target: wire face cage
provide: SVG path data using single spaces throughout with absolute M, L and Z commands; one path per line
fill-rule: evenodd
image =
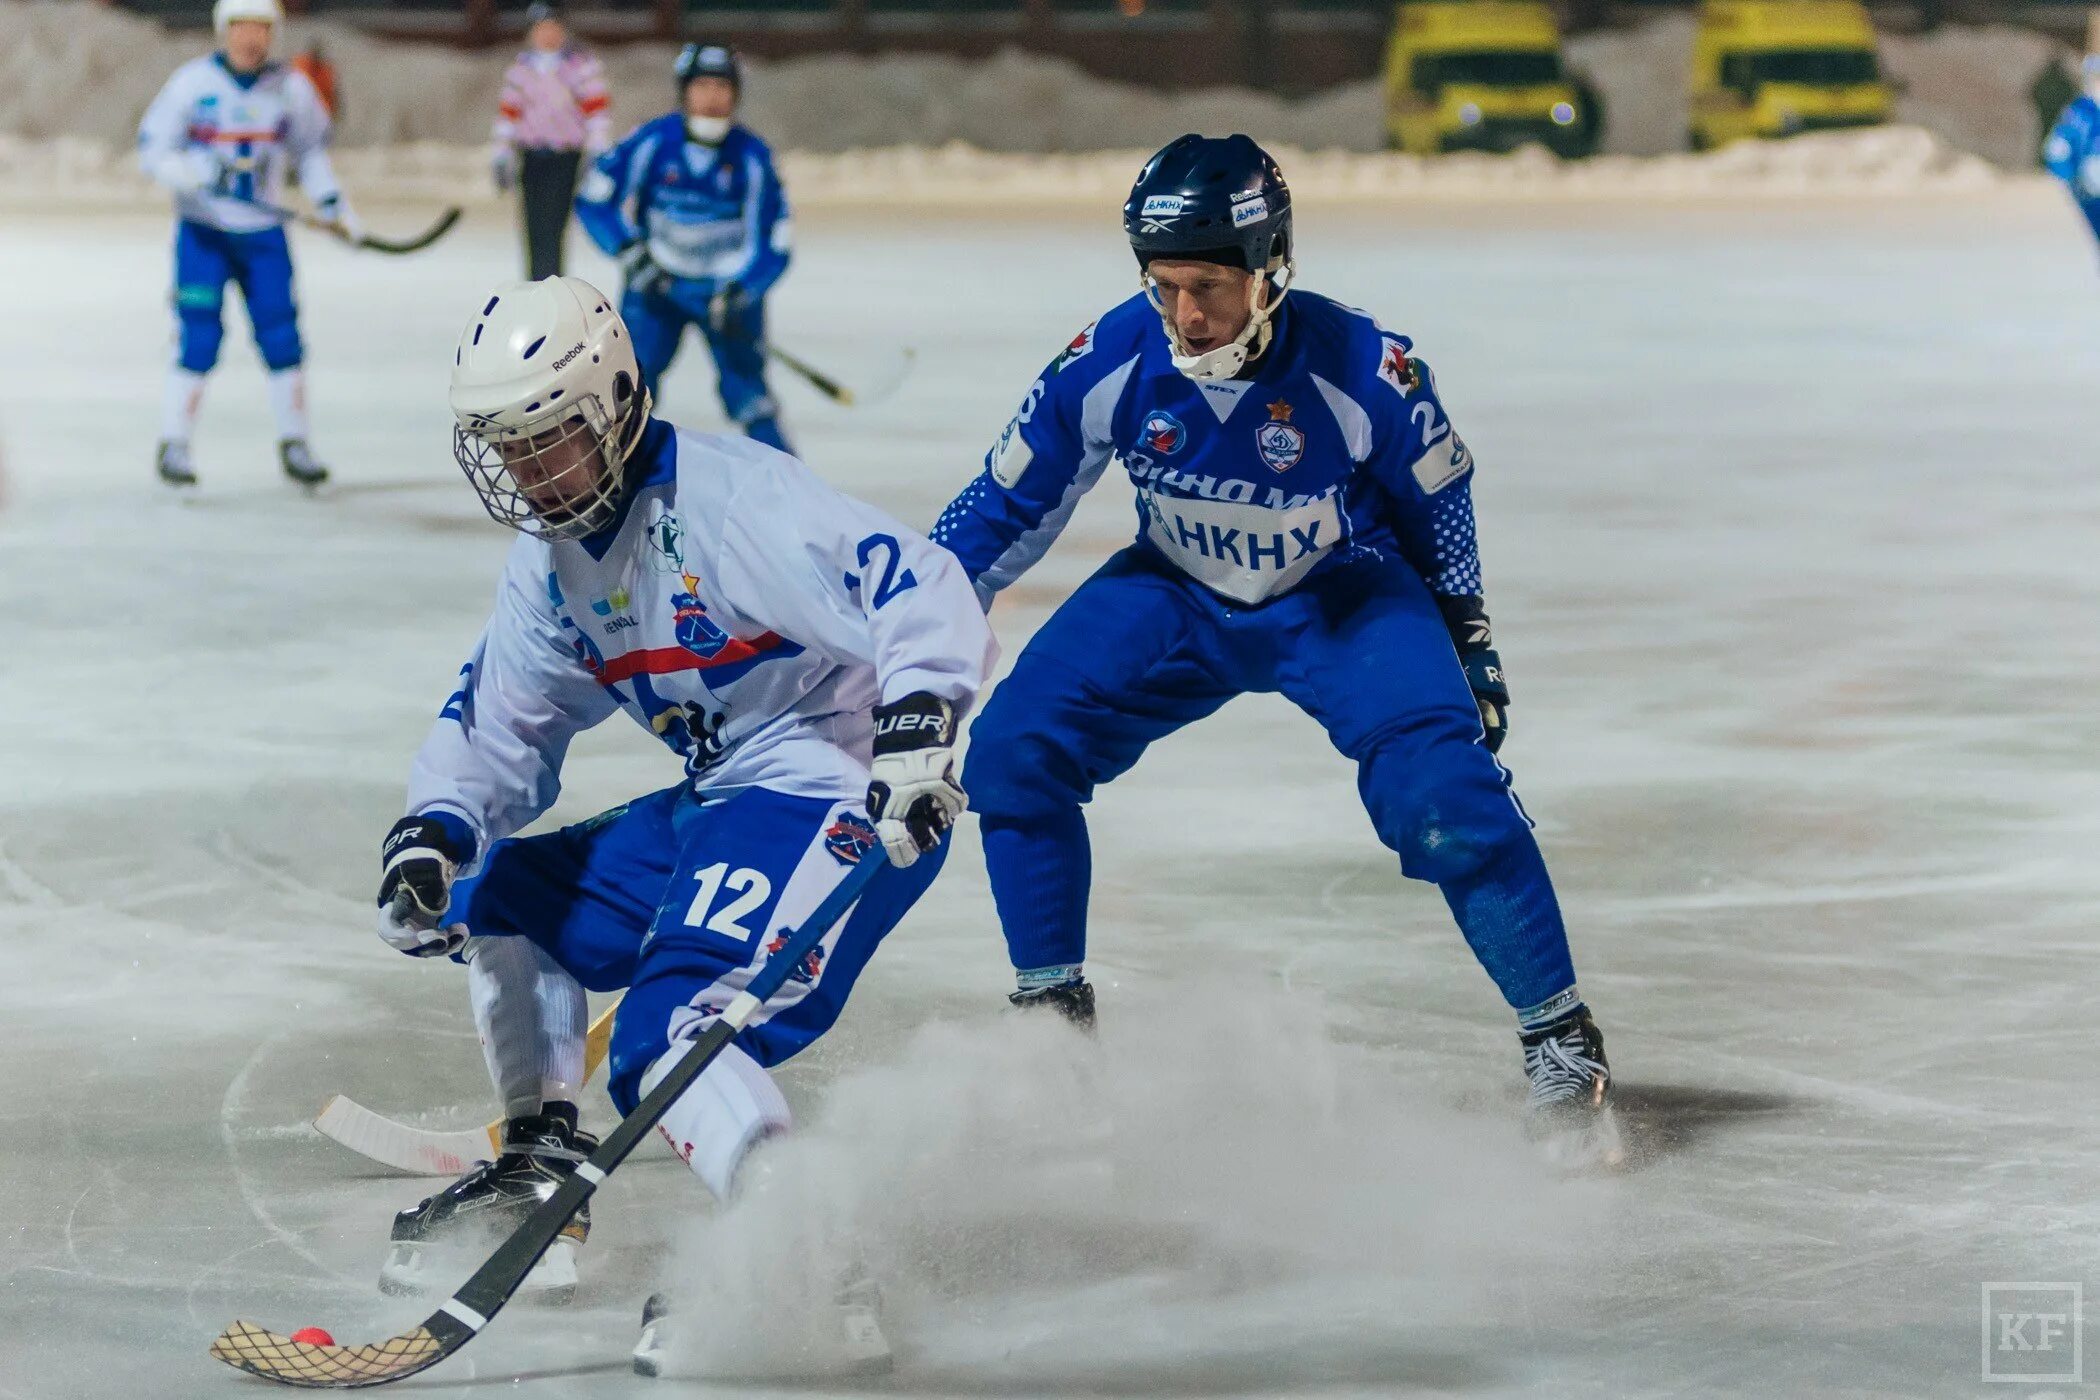
M 610 521 L 616 512 L 621 474 L 612 448 L 613 422 L 595 398 L 582 398 L 524 424 L 479 432 L 457 423 L 454 430 L 455 459 L 475 488 L 491 518 L 509 527 L 547 539 L 571 539 L 587 535 Z

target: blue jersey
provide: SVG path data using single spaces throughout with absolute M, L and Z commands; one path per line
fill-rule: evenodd
M 644 241 L 653 263 L 677 279 L 720 286 L 737 282 L 752 297 L 762 297 L 787 269 L 791 236 L 788 204 L 767 145 L 743 126 L 734 124 L 718 146 L 689 139 L 683 116 L 674 112 L 648 122 L 597 158 L 583 183 L 577 201 L 578 218 L 589 235 L 606 253 L 617 255 Z
M 2069 185 L 2081 201 L 2100 201 L 2100 99 L 2087 92 L 2068 106 L 2044 144 L 2043 159 L 2048 170 Z
M 985 601 L 1041 558 L 1111 459 L 1120 458 L 1137 492 L 1138 541 L 1224 598 L 1251 605 L 1282 593 L 1318 572 L 1367 553 L 1402 556 L 1440 595 L 1479 594 L 1481 585 L 1470 492 L 1471 456 L 1446 417 L 1427 366 L 1413 355 L 1410 341 L 1329 298 L 1293 291 L 1278 312 L 1274 338 L 1247 378 L 1198 382 L 1175 370 L 1161 317 L 1142 293 L 1109 312 L 1075 338 L 1035 382 L 976 477 L 943 513 L 931 536 L 956 554 Z

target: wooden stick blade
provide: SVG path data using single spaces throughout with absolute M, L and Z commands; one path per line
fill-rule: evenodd
M 454 1351 L 426 1325 L 376 1344 L 360 1346 L 327 1346 L 302 1343 L 250 1323 L 236 1320 L 213 1344 L 209 1354 L 231 1366 L 276 1383 L 305 1388 L 360 1388 L 398 1380 L 430 1367 Z

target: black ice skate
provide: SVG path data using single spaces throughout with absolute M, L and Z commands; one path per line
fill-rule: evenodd
M 452 1185 L 397 1215 L 391 1233 L 392 1246 L 380 1277 L 380 1291 L 391 1295 L 418 1294 L 432 1286 L 433 1276 L 457 1271 L 432 1268 L 431 1254 L 436 1249 L 489 1250 L 506 1237 L 598 1147 L 597 1138 L 576 1128 L 576 1107 L 567 1103 L 549 1103 L 539 1115 L 509 1119 L 503 1151 L 494 1162 L 480 1162 Z M 576 1290 L 576 1253 L 589 1236 L 589 1208 L 586 1202 L 528 1276 L 522 1288 L 549 1302 L 569 1302 Z
M 841 1275 L 834 1298 L 839 1328 L 843 1373 L 857 1378 L 887 1374 L 893 1368 L 893 1355 L 880 1323 L 881 1291 L 861 1265 L 853 1265 Z M 662 1375 L 671 1309 L 664 1293 L 655 1293 L 645 1303 L 638 1341 L 631 1357 L 634 1373 L 653 1379 Z
M 1045 1009 L 1054 1010 L 1079 1027 L 1090 1032 L 1095 1028 L 1095 993 L 1090 983 L 1082 979 L 1075 981 L 1017 991 L 1008 996 L 1012 1006 L 1028 1009 Z
M 195 487 L 198 482 L 187 443 L 168 440 L 158 443 L 156 458 L 156 472 L 164 483 L 177 487 Z
M 297 484 L 310 489 L 317 488 L 329 479 L 329 471 L 314 455 L 304 439 L 283 439 L 278 444 L 281 466 L 286 476 Z
M 1549 1163 L 1576 1172 L 1622 1165 L 1624 1153 L 1609 1102 L 1611 1076 L 1600 1032 L 1586 1006 L 1538 1030 L 1520 1033 L 1529 1085 L 1527 1134 L 1544 1148 Z

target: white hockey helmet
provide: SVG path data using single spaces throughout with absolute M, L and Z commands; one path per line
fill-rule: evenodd
M 230 24 L 239 21 L 258 21 L 278 26 L 282 25 L 284 18 L 280 0 L 215 0 L 212 13 L 214 32 L 223 35 Z
M 649 404 L 629 332 L 608 297 L 580 278 L 564 276 L 507 285 L 489 297 L 467 325 L 458 344 L 449 398 L 455 416 L 454 455 L 495 521 L 548 540 L 582 537 L 611 522 L 618 510 L 626 461 L 648 420 Z

